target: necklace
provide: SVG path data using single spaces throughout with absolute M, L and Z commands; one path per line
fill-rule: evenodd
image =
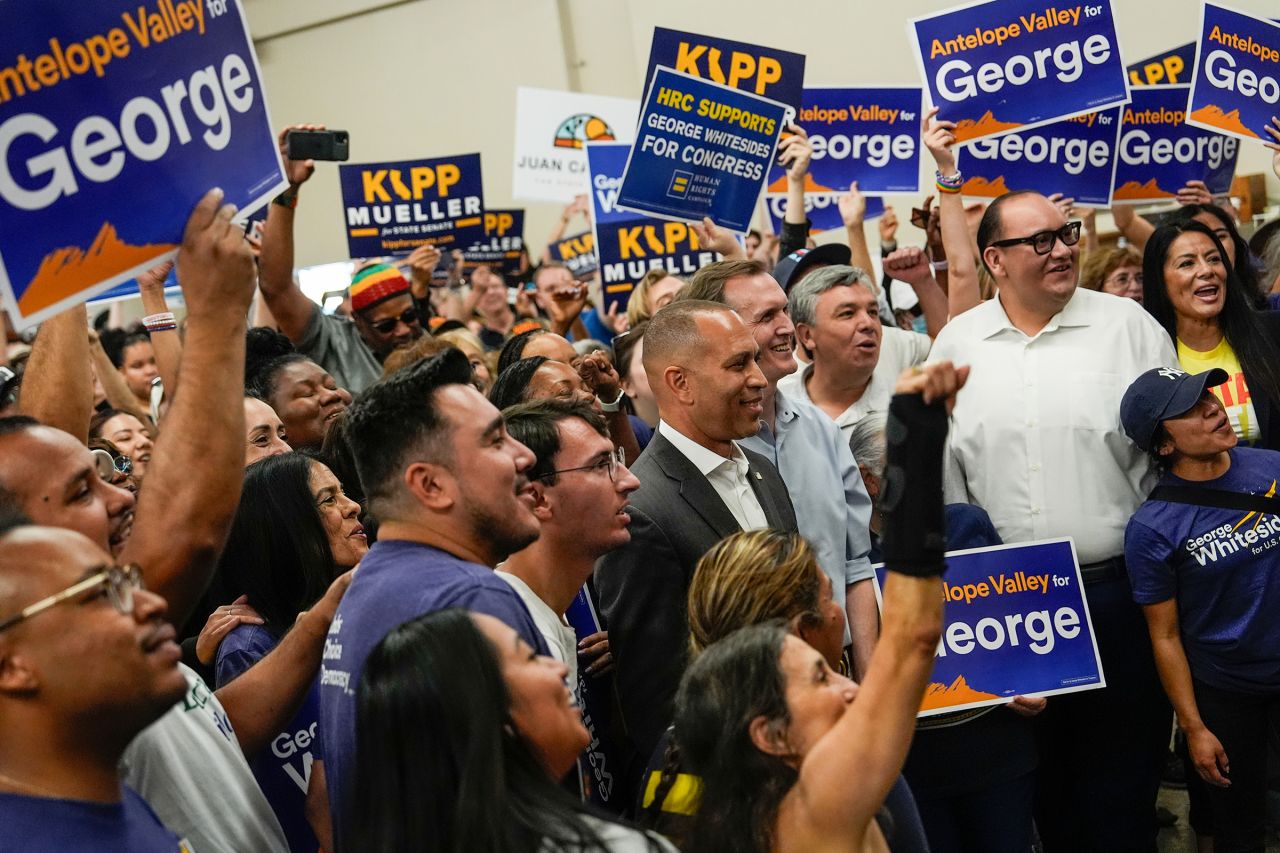
M 27 783 L 22 782 L 0 771 L 0 782 L 7 786 L 15 789 L 21 793 L 34 794 L 39 796 L 60 799 L 65 799 L 66 797 L 43 788 Z

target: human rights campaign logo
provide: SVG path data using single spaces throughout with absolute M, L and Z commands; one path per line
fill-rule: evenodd
M 689 187 L 693 177 L 692 173 L 681 171 L 676 171 L 673 175 L 671 183 L 668 189 L 667 196 L 678 198 L 683 198 L 687 197 Z

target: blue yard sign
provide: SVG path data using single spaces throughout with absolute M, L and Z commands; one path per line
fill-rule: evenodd
M 946 554 L 947 570 L 944 580 L 944 628 L 920 716 L 1008 702 L 1016 696 L 1045 696 L 1106 687 L 1106 683 L 1071 539 L 1058 539 L 953 552 Z M 876 567 L 877 595 L 886 581 L 883 565 Z
M 1280 115 L 1280 26 L 1271 21 L 1244 14 L 1210 3 L 1202 5 L 1201 34 L 1187 117 L 1188 123 L 1210 130 L 1253 141 L 1272 141 L 1265 131 L 1274 116 Z
M 1134 88 L 1132 102 L 1123 109 L 1118 162 L 1114 181 L 1113 202 L 1118 204 L 1169 200 L 1190 180 L 1204 181 L 1212 194 L 1221 195 L 1229 191 L 1235 171 L 1240 140 L 1186 124 L 1189 85 L 1166 85 Z
M 192 209 L 207 191 L 217 186 L 243 213 L 265 203 L 286 186 L 266 106 L 260 73 L 240 4 L 234 0 L 97 0 L 6 0 L 0 38 L 0 283 L 5 307 L 17 326 L 26 326 L 131 278 L 176 252 Z

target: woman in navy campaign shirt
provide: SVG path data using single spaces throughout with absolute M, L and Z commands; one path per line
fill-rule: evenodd
M 1223 370 L 1192 375 L 1172 368 L 1159 368 L 1140 375 L 1123 397 L 1121 415 L 1125 430 L 1138 446 L 1153 454 L 1164 470 L 1159 487 L 1135 513 L 1126 530 L 1126 558 L 1135 600 L 1144 607 L 1162 683 L 1176 710 L 1197 773 L 1210 787 L 1215 849 L 1219 853 L 1264 850 L 1268 739 L 1280 736 L 1280 560 L 1280 515 L 1266 511 L 1280 481 L 1280 452 L 1240 447 L 1223 406 L 1209 389 L 1229 378 Z
M 345 496 L 337 479 L 325 465 L 296 452 L 258 460 L 246 469 L 242 497 L 220 567 L 222 585 L 232 594 L 246 594 L 250 605 L 260 613 L 265 624 L 238 624 L 217 648 L 216 673 L 217 687 L 227 684 L 269 653 L 292 625 L 298 613 L 315 604 L 338 574 L 355 566 L 369 549 L 358 517 L 359 505 Z M 281 823 L 293 853 L 316 853 L 328 833 L 327 802 L 318 734 L 319 707 L 318 684 L 313 684 L 293 720 L 257 755 L 249 757 L 253 773 Z

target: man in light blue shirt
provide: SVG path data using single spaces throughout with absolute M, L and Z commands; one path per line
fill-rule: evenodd
M 751 331 L 759 347 L 758 360 L 768 385 L 764 395 L 760 429 L 756 435 L 739 441 L 739 445 L 768 457 L 782 476 L 796 510 L 799 532 L 813 545 L 820 566 L 831 580 L 833 595 L 845 602 L 847 643 L 851 643 L 855 675 L 862 677 L 878 634 L 878 617 L 869 558 L 871 503 L 849 445 L 834 422 L 808 402 L 784 396 L 778 389 L 778 380 L 798 369 L 794 356 L 795 330 L 789 316 L 786 293 L 759 263 L 750 261 L 726 261 L 702 267 L 680 297 L 720 302 L 736 310 Z

